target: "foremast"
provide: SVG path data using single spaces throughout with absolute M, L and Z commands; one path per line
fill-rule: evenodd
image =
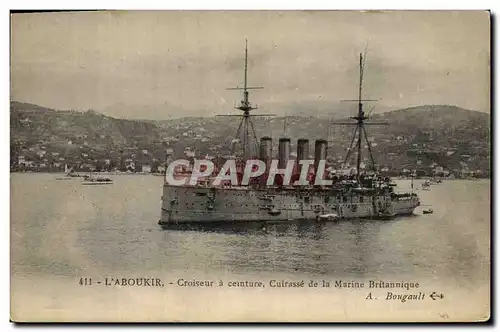
M 245 38 L 244 78 L 244 82 L 243 87 L 228 88 L 227 90 L 242 90 L 243 94 L 243 98 L 236 107 L 234 108 L 243 112 L 242 114 L 228 115 L 217 115 L 219 116 L 242 117 L 236 132 L 235 138 L 242 142 L 243 154 L 243 160 L 247 160 L 256 155 L 259 148 L 259 143 L 256 132 L 255 127 L 251 118 L 257 116 L 274 116 L 274 114 L 251 114 L 251 111 L 258 109 L 258 106 L 253 106 L 249 100 L 249 90 L 260 89 L 265 88 L 261 86 L 248 86 L 248 42 Z M 234 145 L 231 146 L 231 155 L 234 155 Z

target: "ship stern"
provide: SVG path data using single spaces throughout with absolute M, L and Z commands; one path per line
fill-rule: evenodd
M 174 222 L 172 218 L 173 208 L 175 201 L 175 188 L 169 185 L 165 184 L 163 187 L 163 194 L 161 200 L 162 200 L 161 207 L 161 216 L 158 224 L 162 226 L 170 224 Z

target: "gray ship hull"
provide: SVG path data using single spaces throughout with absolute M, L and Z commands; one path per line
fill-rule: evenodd
M 164 185 L 163 192 L 160 225 L 165 226 L 174 224 L 195 223 L 253 222 L 257 221 L 274 222 L 286 222 L 302 220 L 330 220 L 368 218 L 379 219 L 412 214 L 415 208 L 420 205 L 419 198 L 415 195 L 399 196 L 394 194 L 386 193 L 353 192 L 347 193 L 340 191 L 313 188 L 307 189 L 284 188 L 264 189 L 232 188 L 216 188 L 188 186 L 176 186 Z

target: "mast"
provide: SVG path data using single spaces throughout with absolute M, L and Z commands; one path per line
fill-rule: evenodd
M 360 166 L 362 155 L 362 150 L 361 145 L 363 133 L 362 131 L 364 127 L 363 126 L 365 118 L 364 116 L 362 98 L 362 91 L 363 69 L 363 57 L 360 52 L 360 59 L 359 66 L 360 72 L 359 83 L 358 106 L 358 113 L 357 118 L 355 117 L 357 121 L 358 131 L 357 157 L 357 162 L 356 173 L 359 178 L 360 170 Z
M 244 76 L 243 99 L 240 105 L 236 108 L 244 112 L 243 115 L 243 121 L 244 121 L 243 125 L 244 129 L 243 142 L 243 148 L 244 160 L 247 160 L 250 156 L 249 136 L 249 132 L 250 118 L 249 120 L 250 111 L 258 107 L 252 107 L 249 101 L 249 95 L 247 82 L 248 72 L 248 43 L 246 38 L 245 41 L 245 49 L 244 72 Z M 255 142 L 257 139 L 255 136 Z
M 217 115 L 219 116 L 242 117 L 236 133 L 236 138 L 239 139 L 242 135 L 243 155 L 244 160 L 248 160 L 252 155 L 252 147 L 255 151 L 256 155 L 259 148 L 259 144 L 254 125 L 250 117 L 259 116 L 274 116 L 274 114 L 249 114 L 253 110 L 258 109 L 258 107 L 251 104 L 249 100 L 249 90 L 254 89 L 262 89 L 265 87 L 254 87 L 248 86 L 248 43 L 246 38 L 245 41 L 244 75 L 244 83 L 243 87 L 229 88 L 226 90 L 243 90 L 243 100 L 241 100 L 239 105 L 234 108 L 243 112 L 241 115 Z M 253 140 L 253 144 L 251 144 L 251 140 Z M 250 137 L 250 130 L 252 135 Z
M 247 85 L 247 81 L 248 63 L 248 43 L 246 38 L 245 40 L 245 54 L 244 73 L 244 99 L 245 105 L 249 106 L 248 96 Z
M 362 99 L 362 88 L 366 54 L 366 49 L 365 52 L 365 57 L 361 52 L 359 55 L 359 75 L 358 98 L 355 100 L 342 100 L 344 101 L 357 102 L 358 106 L 358 110 L 357 115 L 349 118 L 357 121 L 355 123 L 349 122 L 346 123 L 342 122 L 333 122 L 333 124 L 346 125 L 354 125 L 355 127 L 352 139 L 344 161 L 344 165 L 348 160 L 352 151 L 355 139 L 357 138 L 356 147 L 357 151 L 356 168 L 356 176 L 359 183 L 361 173 L 362 147 L 363 137 L 367 144 L 373 171 L 377 171 L 375 160 L 372 153 L 371 144 L 366 133 L 365 125 L 388 125 L 384 122 L 378 123 L 366 123 L 366 120 L 370 118 L 365 115 L 363 108 L 363 101 L 377 101 L 372 99 Z

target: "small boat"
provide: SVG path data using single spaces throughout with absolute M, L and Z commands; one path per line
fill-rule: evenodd
M 84 185 L 101 185 L 112 184 L 113 182 L 111 179 L 103 177 L 95 177 L 88 175 L 86 176 L 84 176 L 84 178 L 81 184 Z
M 430 190 L 431 183 L 429 181 L 425 181 L 425 182 L 421 184 L 421 186 L 422 190 L 426 191 Z
M 386 220 L 394 218 L 397 215 L 393 212 L 387 211 L 389 212 L 382 212 L 376 217 L 379 219 Z
M 318 219 L 324 221 L 332 221 L 338 219 L 338 215 L 334 213 L 330 213 L 332 214 L 328 214 L 320 215 Z
M 432 214 L 433 212 L 433 210 L 431 209 L 425 209 L 424 211 L 423 209 L 423 214 Z

